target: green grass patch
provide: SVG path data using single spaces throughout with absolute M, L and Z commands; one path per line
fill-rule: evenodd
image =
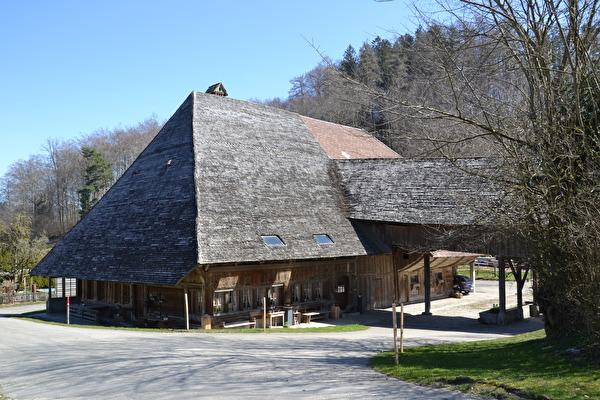
M 38 314 L 43 313 L 46 311 L 45 308 L 41 308 L 41 309 L 28 312 L 19 314 L 12 315 L 12 317 L 27 317 L 29 316 Z
M 498 280 L 498 273 L 497 269 L 493 268 L 475 268 L 475 279 Z M 469 266 L 458 266 L 457 269 L 457 274 L 460 275 L 470 276 L 470 270 Z M 507 269 L 505 275 L 507 281 L 515 281 L 515 278 L 510 269 Z
M 41 301 L 37 302 L 30 302 L 20 303 L 2 304 L 1 303 L 0 308 L 5 308 L 9 307 L 22 306 L 40 304 L 38 305 L 43 305 L 45 306 L 46 301 Z
M 599 360 L 569 356 L 559 344 L 547 340 L 543 331 L 534 332 L 503 339 L 408 348 L 399 357 L 399 366 L 394 366 L 394 352 L 384 352 L 371 359 L 371 365 L 380 372 L 408 381 L 424 385 L 447 387 L 485 397 L 507 399 L 559 400 L 566 399 L 600 399 Z
M 102 325 L 93 325 L 72 323 L 68 326 L 89 329 L 105 329 L 152 332 L 183 332 L 224 334 L 233 333 L 262 333 L 265 331 L 261 328 L 245 329 L 215 329 L 211 330 L 197 329 L 191 329 L 187 331 L 183 329 L 138 328 L 132 327 L 114 327 Z M 303 328 L 279 328 L 275 329 L 267 328 L 265 333 L 288 333 L 292 334 L 317 332 L 321 333 L 326 332 L 354 332 L 368 329 L 368 326 L 357 324 L 348 324 L 346 325 L 334 325 L 325 327 Z M 67 326 L 64 322 L 48 321 L 33 317 L 31 316 L 45 311 L 41 310 L 15 315 L 11 315 L 10 318 L 18 318 L 34 322 L 57 325 Z

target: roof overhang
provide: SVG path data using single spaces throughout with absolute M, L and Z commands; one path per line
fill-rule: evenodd
M 453 267 L 460 265 L 468 264 L 475 260 L 476 258 L 482 255 L 478 253 L 471 253 L 442 250 L 438 250 L 430 253 L 430 269 L 435 269 Z M 407 272 L 416 271 L 424 268 L 424 262 L 425 256 L 423 253 L 417 260 L 400 270 L 403 272 Z

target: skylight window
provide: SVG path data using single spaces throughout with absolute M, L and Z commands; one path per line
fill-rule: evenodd
M 273 235 L 263 235 L 261 237 L 264 243 L 268 246 L 285 246 L 285 244 L 279 236 Z
M 313 235 L 314 238 L 317 243 L 321 245 L 328 244 L 334 244 L 334 242 L 328 235 L 324 234 L 316 234 L 318 235 Z

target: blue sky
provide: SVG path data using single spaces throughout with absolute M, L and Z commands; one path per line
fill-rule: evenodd
M 192 90 L 204 91 L 211 84 L 222 81 L 231 96 L 242 100 L 287 97 L 291 79 L 312 69 L 320 60 L 320 54 L 308 43 L 314 43 L 321 53 L 339 60 L 350 43 L 358 49 L 364 41 L 380 36 L 390 38 L 394 33 L 413 33 L 415 28 L 408 0 L 381 2 L 370 0 L 275 0 L 271 1 L 227 0 L 216 1 L 184 0 L 140 0 L 20 1 L 0 0 L 0 176 L 4 175 L 10 164 L 39 152 L 48 138 L 73 139 L 96 130 L 131 126 L 153 115 L 162 120 L 168 118 Z

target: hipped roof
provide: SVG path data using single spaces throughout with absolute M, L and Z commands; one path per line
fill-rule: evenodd
M 86 279 L 174 285 L 198 264 L 238 263 L 340 257 L 370 254 L 373 247 L 363 243 L 344 213 L 340 194 L 331 162 L 299 115 L 258 104 L 193 91 L 140 156 L 97 204 L 51 251 L 32 272 L 36 275 L 61 276 Z M 261 235 L 278 235 L 287 246 L 267 247 L 261 239 Z M 335 244 L 318 245 L 313 234 L 328 234 Z

